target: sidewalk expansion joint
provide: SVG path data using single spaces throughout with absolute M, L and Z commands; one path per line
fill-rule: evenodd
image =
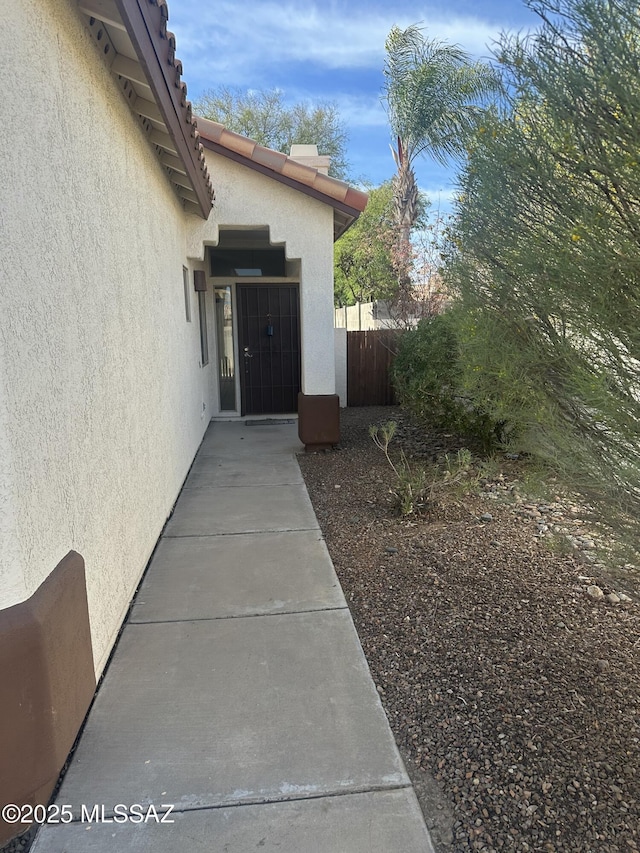
M 369 785 L 357 786 L 348 790 L 330 791 L 309 794 L 301 796 L 261 797 L 251 797 L 241 800 L 203 805 L 196 805 L 192 806 L 179 804 L 174 805 L 171 814 L 187 814 L 192 812 L 215 811 L 267 805 L 276 805 L 336 798 L 373 793 L 383 793 L 413 789 L 413 784 L 409 781 L 404 784 L 382 785 Z M 69 823 L 74 825 L 82 822 L 75 815 Z M 113 817 L 112 813 L 105 812 L 105 817 Z
M 295 486 L 300 486 L 304 485 L 304 481 L 300 480 L 295 482 L 280 482 L 236 484 L 218 484 L 207 486 L 190 486 L 187 484 L 183 485 L 182 491 L 193 491 L 208 492 L 219 491 L 223 489 L 253 489 Z
M 222 616 L 200 617 L 173 619 L 163 619 L 140 621 L 142 620 L 130 620 L 125 624 L 130 625 L 174 624 L 199 622 L 222 621 L 240 619 L 284 616 L 317 613 L 349 611 L 346 604 L 343 606 L 321 607 L 304 609 L 260 613 L 234 614 Z
M 234 536 L 257 535 L 268 533 L 310 532 L 320 532 L 320 526 L 316 527 L 294 528 L 281 528 L 223 532 L 174 535 L 170 534 L 163 534 L 161 539 L 204 538 L 209 538 L 223 536 Z

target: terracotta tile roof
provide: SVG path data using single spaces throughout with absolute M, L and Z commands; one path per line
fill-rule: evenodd
M 112 72 L 132 111 L 139 116 L 142 126 L 153 144 L 174 188 L 183 201 L 184 208 L 205 218 L 209 216 L 214 198 L 214 193 L 191 105 L 187 98 L 187 88 L 182 78 L 182 63 L 175 57 L 176 39 L 167 28 L 168 13 L 167 0 L 78 0 L 78 8 L 85 14 L 89 31 L 105 62 Z
M 223 125 L 198 116 L 197 126 L 205 146 L 223 154 L 227 151 L 246 161 L 246 165 L 253 165 L 272 172 L 274 178 L 283 178 L 300 185 L 296 188 L 303 192 L 311 190 L 315 197 L 322 197 L 325 202 L 346 212 L 351 212 L 354 218 L 365 209 L 368 199 L 367 194 L 351 187 L 344 182 L 326 175 L 317 169 L 301 163 L 281 153 L 273 151 L 249 139 L 227 129 Z
M 198 165 L 201 179 L 204 183 L 211 204 L 213 204 L 215 195 L 206 164 L 203 146 L 199 139 L 196 120 L 193 115 L 192 104 L 187 98 L 187 85 L 182 79 L 183 67 L 182 62 L 175 57 L 176 45 L 176 36 L 167 29 L 167 22 L 169 17 L 167 0 L 146 0 L 150 7 L 157 6 L 160 13 L 159 24 L 159 37 L 167 42 L 166 60 L 174 72 L 174 86 L 178 93 L 178 99 L 183 122 L 189 126 L 185 135 L 192 141 L 190 147 L 193 156 Z

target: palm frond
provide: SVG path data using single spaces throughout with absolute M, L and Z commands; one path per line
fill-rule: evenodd
M 393 134 L 402 140 L 404 152 L 410 162 L 426 149 L 438 161 L 443 162 L 458 153 L 462 148 L 476 116 L 478 107 L 497 87 L 496 79 L 489 67 L 481 63 L 474 63 L 460 46 L 424 37 L 422 29 L 415 24 L 404 30 L 394 27 L 387 38 L 386 45 L 387 57 L 384 69 L 385 81 L 384 100 Z

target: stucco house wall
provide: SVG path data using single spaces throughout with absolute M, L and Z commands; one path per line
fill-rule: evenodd
M 38 0 L 3 2 L 3 64 L 5 81 L 19 73 L 20 85 L 7 85 L 2 101 L 0 131 L 3 183 L 0 313 L 1 495 L 0 607 L 6 608 L 29 597 L 71 548 L 84 556 L 95 671 L 101 672 L 137 583 L 179 490 L 212 413 L 211 366 L 201 368 L 196 294 L 190 289 L 193 322 L 185 321 L 182 265 L 196 266 L 187 259 L 187 218 L 156 157 L 99 55 L 80 17 L 71 4 Z

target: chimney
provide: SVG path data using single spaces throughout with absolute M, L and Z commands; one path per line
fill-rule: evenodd
M 290 158 L 300 163 L 316 169 L 323 174 L 328 175 L 330 160 L 329 155 L 319 155 L 317 145 L 303 144 L 292 144 L 290 152 Z

